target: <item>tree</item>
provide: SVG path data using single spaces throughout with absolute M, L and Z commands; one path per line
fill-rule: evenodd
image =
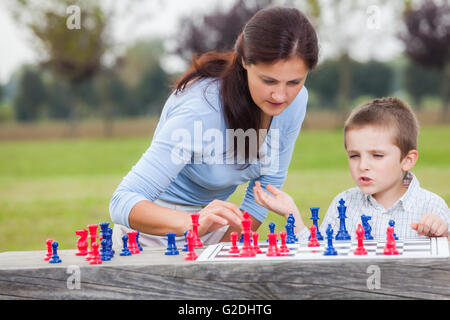
M 33 121 L 37 119 L 39 114 L 42 109 L 42 105 L 45 100 L 45 88 L 39 72 L 28 67 L 26 67 L 23 72 L 20 79 L 18 91 L 14 99 L 15 111 L 16 119 L 20 121 Z
M 194 55 L 204 53 L 208 51 L 227 51 L 232 49 L 239 33 L 241 32 L 245 24 L 257 11 L 266 7 L 273 3 L 273 0 L 265 0 L 251 1 L 239 0 L 227 11 L 217 9 L 211 13 L 207 14 L 202 17 L 196 17 L 188 16 L 181 19 L 181 32 L 176 40 L 178 43 L 174 52 L 189 63 Z
M 39 41 L 38 45 L 44 58 L 41 62 L 43 66 L 53 71 L 59 77 L 67 80 L 70 85 L 71 99 L 73 103 L 70 107 L 71 136 L 77 135 L 78 125 L 81 105 L 79 97 L 83 82 L 91 78 L 100 72 L 102 68 L 102 58 L 105 52 L 112 46 L 107 33 L 107 18 L 96 0 L 85 0 L 77 1 L 78 11 L 69 11 L 74 1 L 66 0 L 48 0 L 37 3 L 33 1 L 20 0 L 13 15 L 19 22 L 27 25 Z M 74 28 L 70 24 L 71 15 L 76 15 L 79 14 L 79 26 Z
M 331 58 L 337 61 L 337 78 L 334 83 L 337 88 L 337 96 L 335 104 L 335 108 L 338 113 L 336 126 L 341 127 L 348 113 L 352 97 L 356 91 L 353 87 L 357 82 L 357 75 L 353 73 L 354 69 L 352 65 L 355 59 L 364 60 L 382 60 L 384 45 L 396 39 L 395 34 L 397 28 L 396 19 L 384 20 L 388 16 L 385 12 L 390 11 L 395 16 L 399 16 L 402 11 L 404 4 L 395 1 L 391 2 L 384 0 L 375 0 L 370 2 L 359 0 L 336 1 L 332 0 L 309 0 L 307 1 L 298 1 L 299 6 L 311 19 L 318 33 L 321 46 L 321 57 Z M 364 55 L 360 55 L 361 48 L 369 48 L 368 52 Z
M 449 121 L 450 112 L 450 13 L 450 5 L 447 1 L 437 2 L 430 0 L 425 0 L 418 9 L 411 8 L 405 12 L 404 19 L 406 30 L 400 36 L 404 43 L 406 48 L 406 53 L 411 60 L 425 67 L 434 68 L 441 71 L 441 92 L 443 108 L 442 109 L 442 120 L 445 122 Z
M 170 84 L 169 75 L 162 69 L 160 60 L 164 53 L 164 48 L 162 40 L 156 38 L 149 40 L 140 40 L 128 48 L 123 56 L 120 67 L 116 69 L 117 73 L 115 83 L 110 83 L 117 88 L 113 91 L 117 97 L 115 99 L 118 103 L 119 112 L 124 115 L 133 116 L 148 114 L 159 114 L 162 109 L 164 102 L 170 94 Z M 129 95 L 120 95 L 120 92 L 124 93 L 125 90 Z

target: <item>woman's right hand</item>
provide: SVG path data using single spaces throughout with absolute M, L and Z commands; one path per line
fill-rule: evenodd
M 198 231 L 199 237 L 205 234 L 220 228 L 226 225 L 241 227 L 241 222 L 243 219 L 243 215 L 241 211 L 237 205 L 229 202 L 218 200 L 214 200 L 205 207 L 200 211 L 199 224 Z

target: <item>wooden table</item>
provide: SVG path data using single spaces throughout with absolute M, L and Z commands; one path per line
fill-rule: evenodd
M 270 300 L 281 299 L 450 299 L 450 259 L 363 260 L 351 260 L 343 262 L 309 261 L 219 262 L 201 262 L 183 261 L 184 253 L 177 256 L 164 256 L 165 249 L 145 248 L 142 253 L 128 257 L 120 257 L 117 251 L 113 260 L 99 265 L 90 265 L 81 257 L 75 256 L 76 250 L 58 250 L 59 255 L 63 262 L 58 264 L 53 264 L 43 261 L 46 251 L 10 252 L 0 253 L 0 299 L 233 299 Z M 379 274 L 379 287 L 374 279 Z M 196 249 L 198 255 L 202 250 Z

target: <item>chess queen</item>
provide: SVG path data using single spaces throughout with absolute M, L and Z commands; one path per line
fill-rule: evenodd
M 198 233 L 205 245 L 229 240 L 230 232 L 241 231 L 242 212 L 247 211 L 251 214 L 253 232 L 267 217 L 268 210 L 256 203 L 253 194 L 253 188 L 256 180 L 263 186 L 270 185 L 280 188 L 286 177 L 294 147 L 306 113 L 308 94 L 304 85 L 309 71 L 316 66 L 318 59 L 318 44 L 316 32 L 304 14 L 294 8 L 270 7 L 259 11 L 248 21 L 236 39 L 233 49 L 227 52 L 207 52 L 194 59 L 192 66 L 175 82 L 175 88 L 165 104 L 150 146 L 117 187 L 110 202 L 110 215 L 115 224 L 113 233 L 115 245 L 120 245 L 122 235 L 132 229 L 140 231 L 140 244 L 150 246 L 155 245 L 166 246 L 165 234 L 171 232 L 177 233 L 177 246 L 184 245 L 184 232 L 190 228 L 191 220 L 188 213 L 196 212 L 200 213 Z M 238 185 L 250 183 L 240 206 L 227 201 Z M 183 142 L 185 137 L 203 137 L 193 141 Z M 197 134 L 200 128 L 204 134 Z M 267 139 L 272 142 L 264 144 Z

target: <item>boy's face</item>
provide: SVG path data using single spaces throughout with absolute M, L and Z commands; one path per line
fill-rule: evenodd
M 401 159 L 401 150 L 393 143 L 394 129 L 384 128 L 377 126 L 365 126 L 360 128 L 355 128 L 348 131 L 345 136 L 346 146 L 350 171 L 353 179 L 358 187 L 366 194 L 370 194 L 379 202 L 381 200 L 390 202 L 401 197 L 406 190 L 402 183 L 404 173 L 413 167 L 417 158 L 417 152 L 414 150 L 416 157 L 412 159 L 409 154 L 403 159 Z

